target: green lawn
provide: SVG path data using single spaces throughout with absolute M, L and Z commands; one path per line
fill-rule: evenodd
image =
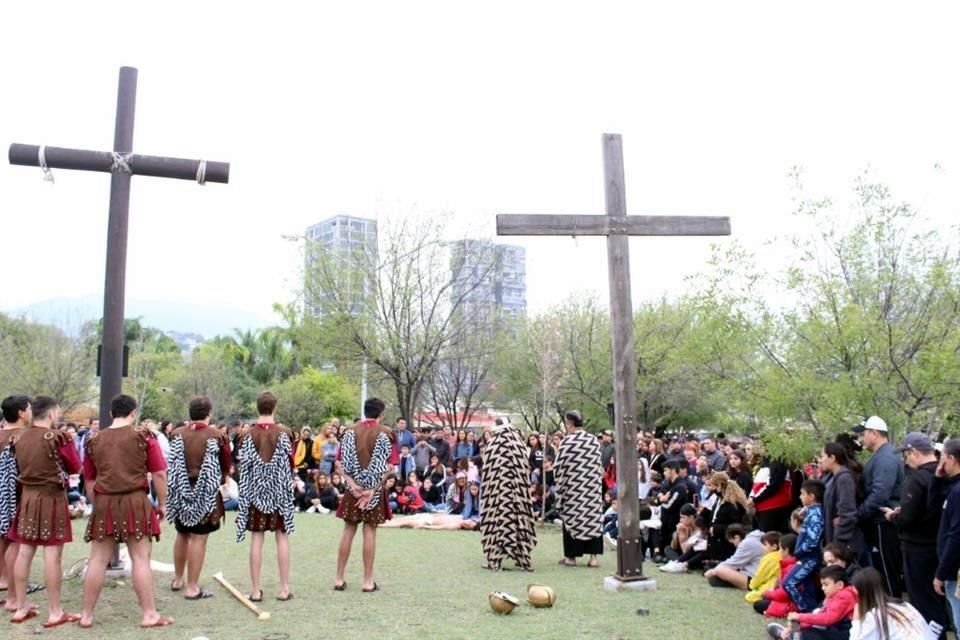
M 129 584 L 108 583 L 98 604 L 95 629 L 85 632 L 72 625 L 44 631 L 38 622 L 46 619 L 46 605 L 40 592 L 41 616 L 20 626 L 6 625 L 3 636 L 18 640 L 28 638 L 190 639 L 199 636 L 237 640 L 332 638 L 336 640 L 502 638 L 556 639 L 569 638 L 612 639 L 667 638 L 681 640 L 740 640 L 765 637 L 764 622 L 742 599 L 742 593 L 709 588 L 700 575 L 665 575 L 649 564 L 646 570 L 658 580 L 658 592 L 609 594 L 602 590 L 602 578 L 613 570 L 616 560 L 610 555 L 603 556 L 600 569 L 559 567 L 561 535 L 553 525 L 541 530 L 534 554 L 535 574 L 514 571 L 493 574 L 479 568 L 483 561 L 477 532 L 380 530 L 376 575 L 382 591 L 372 594 L 360 594 L 359 534 L 347 574 L 348 590 L 342 593 L 331 590 L 340 522 L 331 516 L 301 514 L 292 540 L 294 601 L 283 603 L 273 600 L 277 583 L 272 541 L 266 547 L 264 608 L 272 613 L 272 621 L 260 622 L 210 578 L 202 583 L 216 593 L 215 599 L 190 603 L 168 591 L 169 574 L 155 574 L 159 609 L 178 620 L 172 628 L 141 631 L 135 596 Z M 205 575 L 221 570 L 242 592 L 248 592 L 247 545 L 234 543 L 232 524 L 211 537 Z M 535 609 L 524 603 L 508 616 L 496 616 L 487 605 L 488 592 L 504 590 L 525 600 L 526 585 L 532 581 L 553 586 L 559 599 L 553 609 Z M 82 585 L 78 579 L 65 582 L 64 597 L 66 610 L 79 611 Z M 171 563 L 172 527 L 165 527 L 163 539 L 155 548 L 154 559 Z M 76 542 L 66 547 L 64 567 L 85 555 L 86 546 Z M 34 579 L 41 579 L 42 562 L 34 564 Z M 83 522 L 76 521 L 75 538 L 81 539 Z M 637 607 L 649 608 L 649 616 L 638 616 Z

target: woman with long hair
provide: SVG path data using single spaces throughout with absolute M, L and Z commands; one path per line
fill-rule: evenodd
M 742 489 L 723 472 L 714 472 L 707 480 L 706 485 L 717 497 L 716 501 L 710 512 L 710 524 L 707 551 L 710 558 L 721 562 L 731 556 L 737 550 L 732 543 L 728 541 L 726 536 L 727 528 L 733 524 L 743 524 L 747 511 L 747 498 Z
M 746 454 L 739 449 L 732 449 L 727 457 L 727 462 L 725 471 L 729 477 L 735 481 L 745 494 L 749 494 L 752 489 L 753 483 L 753 473 L 749 466 Z
M 531 472 L 535 469 L 542 469 L 544 452 L 540 440 L 540 435 L 536 433 L 532 433 L 527 437 L 528 451 L 528 458 Z
M 857 591 L 857 604 L 854 611 L 849 640 L 936 640 L 937 636 L 933 633 L 920 613 L 911 605 L 889 596 L 885 593 L 883 578 L 877 570 L 870 566 L 857 572 L 852 579 L 852 585 Z
M 863 535 L 857 521 L 857 479 L 851 469 L 847 448 L 838 442 L 827 442 L 820 453 L 819 465 L 824 474 L 822 479 L 825 485 L 823 508 L 824 512 L 824 542 L 828 544 L 835 542 L 847 545 L 856 553 L 863 551 L 864 545 Z
M 665 462 L 665 449 L 662 439 L 656 438 L 651 441 L 648 449 L 649 461 L 649 465 L 651 469 L 661 475 L 663 474 L 663 465 Z
M 462 429 L 457 432 L 454 450 L 454 461 L 472 456 L 473 454 L 473 444 L 467 441 L 467 432 Z

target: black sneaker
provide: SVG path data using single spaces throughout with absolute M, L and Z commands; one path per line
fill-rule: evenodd
M 786 628 L 782 625 L 777 623 L 771 623 L 767 625 L 767 629 L 768 635 L 772 638 L 776 640 L 781 640 L 782 635 Z

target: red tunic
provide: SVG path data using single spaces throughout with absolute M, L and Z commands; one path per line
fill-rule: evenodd
M 130 537 L 139 540 L 146 536 L 159 539 L 160 530 L 159 515 L 149 499 L 147 473 L 165 471 L 166 463 L 158 443 L 150 430 L 142 425 L 102 429 L 87 439 L 84 463 L 84 476 L 88 483 L 95 482 L 93 509 L 85 534 L 85 541 L 111 539 L 124 543 Z
M 17 515 L 9 536 L 12 541 L 32 545 L 61 545 L 72 540 L 72 530 L 65 487 L 66 476 L 80 471 L 81 465 L 76 449 L 66 433 L 46 427 L 34 426 L 20 433 L 15 449 L 19 476 L 18 481 L 20 492 L 17 508 Z

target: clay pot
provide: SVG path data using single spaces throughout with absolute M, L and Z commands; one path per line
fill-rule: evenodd
M 549 586 L 538 584 L 529 584 L 527 588 L 527 600 L 533 607 L 542 608 L 552 607 L 556 600 L 556 595 L 553 589 Z
M 488 600 L 490 605 L 494 612 L 503 615 L 507 615 L 511 613 L 515 607 L 519 605 L 520 601 L 516 598 L 504 592 L 497 591 L 489 593 Z

